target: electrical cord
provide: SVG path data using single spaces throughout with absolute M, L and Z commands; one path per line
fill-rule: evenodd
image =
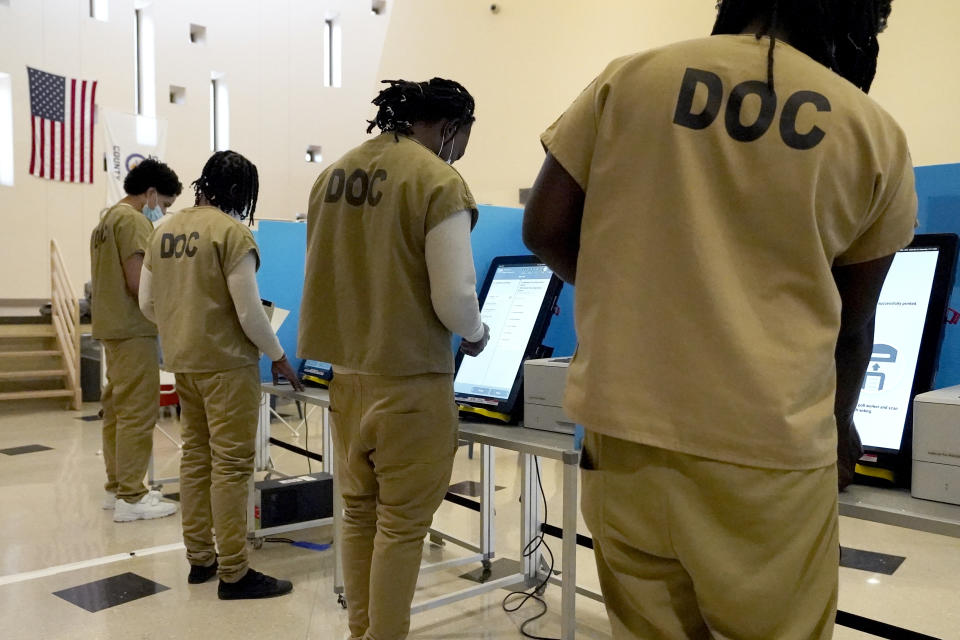
M 289 538 L 279 537 L 267 537 L 262 540 L 267 543 L 276 543 L 291 544 L 289 545 L 316 551 L 326 551 L 332 547 L 332 543 L 317 543 L 306 541 L 297 541 Z
M 523 636 L 535 640 L 560 640 L 562 639 L 535 635 L 526 630 L 527 626 L 545 615 L 549 609 L 545 600 L 538 595 L 545 589 L 554 571 L 555 559 L 551 549 L 545 539 L 545 534 L 541 531 L 525 547 L 522 553 L 522 557 L 528 557 L 532 555 L 542 546 L 550 557 L 549 569 L 542 581 L 527 591 L 512 591 L 505 596 L 501 605 L 504 611 L 508 613 L 516 612 L 524 606 L 528 601 L 533 600 L 539 603 L 542 609 L 539 613 L 523 622 L 520 627 L 520 631 Z M 536 455 L 534 459 L 538 485 L 544 506 L 544 522 L 548 522 L 548 506 L 542 483 L 540 471 L 539 459 Z M 517 605 L 508 605 L 509 599 L 523 596 Z

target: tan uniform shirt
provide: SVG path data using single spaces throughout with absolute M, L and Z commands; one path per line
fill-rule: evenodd
M 106 211 L 91 236 L 92 296 L 92 324 L 93 336 L 98 339 L 122 339 L 157 335 L 157 327 L 144 317 L 134 296 L 128 291 L 123 266 L 124 261 L 136 254 L 145 252 L 148 238 L 154 228 L 145 216 L 130 205 L 124 203 L 115 205 Z
M 576 323 L 580 345 L 569 372 L 566 406 L 572 418 L 600 433 L 667 449 L 744 465 L 789 469 L 815 468 L 835 463 L 835 351 L 842 305 L 830 267 L 868 261 L 892 254 L 911 241 L 917 216 L 914 177 L 904 133 L 887 113 L 854 86 L 789 45 L 778 43 L 775 58 L 775 95 L 766 86 L 768 40 L 747 36 L 717 36 L 681 43 L 614 61 L 543 136 L 543 143 L 586 192 L 577 276 Z
M 451 335 L 432 307 L 425 255 L 425 235 L 443 220 L 460 211 L 469 210 L 476 221 L 477 207 L 461 175 L 421 144 L 407 137 L 383 134 L 355 148 L 319 176 L 311 192 L 308 213 L 306 271 L 299 325 L 298 353 L 303 357 L 329 362 L 353 370 L 382 375 L 413 375 L 425 373 L 453 373 L 454 364 L 450 346 Z
M 214 207 L 194 207 L 176 213 L 151 236 L 144 264 L 151 273 L 151 285 L 157 324 L 159 328 L 165 368 L 176 373 L 196 373 L 228 370 L 259 363 L 259 351 L 243 331 L 227 284 L 227 276 L 250 251 L 256 252 L 259 267 L 258 249 L 250 229 Z

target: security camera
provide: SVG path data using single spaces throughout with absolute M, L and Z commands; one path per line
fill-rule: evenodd
M 490 9 L 491 13 L 495 14 L 499 13 L 501 9 L 500 5 L 499 5 L 495 3 L 490 5 Z

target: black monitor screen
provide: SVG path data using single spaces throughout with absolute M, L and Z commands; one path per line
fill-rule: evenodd
M 531 256 L 494 259 L 481 293 L 481 317 L 490 329 L 490 338 L 486 349 L 477 357 L 461 356 L 453 387 L 458 401 L 508 411 L 517 394 L 522 363 L 540 343 L 546 330 L 561 284 L 548 267 Z

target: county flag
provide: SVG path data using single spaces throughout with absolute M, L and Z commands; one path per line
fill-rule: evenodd
M 97 82 L 63 77 L 28 67 L 31 109 L 32 147 L 30 166 L 30 174 L 38 177 L 68 182 L 93 183 L 93 140 L 94 110 Z

